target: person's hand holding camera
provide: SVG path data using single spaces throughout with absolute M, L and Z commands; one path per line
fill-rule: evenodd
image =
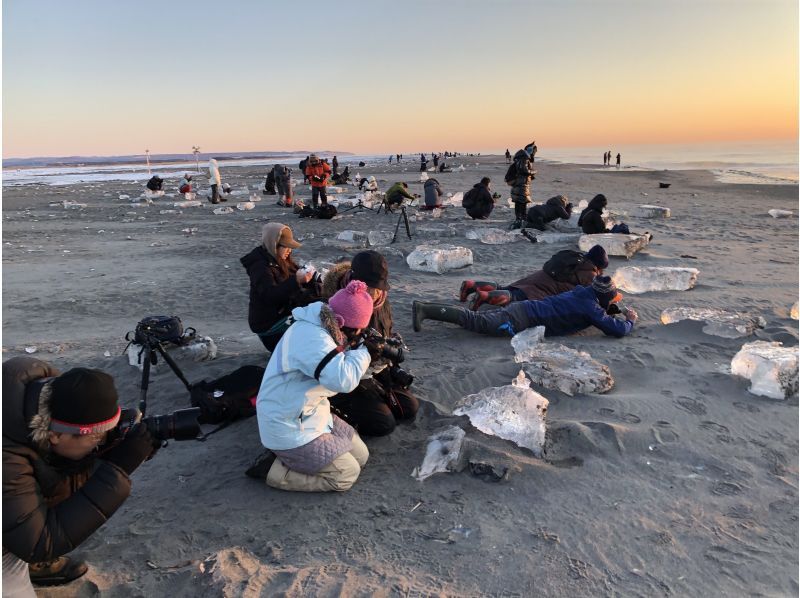
M 122 469 L 129 475 L 134 471 L 147 459 L 155 453 L 160 443 L 153 438 L 146 426 L 141 422 L 134 425 L 116 445 L 103 454 L 101 458 L 112 463 Z
M 373 361 L 379 359 L 385 346 L 385 342 L 383 338 L 378 337 L 374 336 L 369 336 L 364 339 L 364 345 L 367 349 Z
M 634 323 L 638 320 L 638 315 L 634 309 L 630 308 L 625 308 L 624 313 L 626 320 L 631 321 L 629 322 Z
M 307 269 L 303 268 L 296 271 L 296 279 L 299 285 L 301 286 L 308 283 L 312 279 L 314 272 L 310 270 L 305 270 Z

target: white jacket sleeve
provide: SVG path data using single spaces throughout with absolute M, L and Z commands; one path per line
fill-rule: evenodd
M 319 381 L 325 388 L 340 393 L 349 393 L 357 387 L 361 378 L 368 368 L 371 360 L 369 353 L 364 346 L 357 349 L 350 349 L 336 355 L 321 371 Z

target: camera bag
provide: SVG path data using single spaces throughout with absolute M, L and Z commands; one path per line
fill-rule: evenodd
M 256 412 L 254 400 L 258 393 L 265 370 L 265 368 L 258 366 L 243 366 L 220 378 L 209 381 L 203 380 L 192 385 L 191 392 L 191 405 L 200 408 L 201 413 L 198 419 L 199 423 L 222 424 L 226 425 L 236 420 L 253 416 Z

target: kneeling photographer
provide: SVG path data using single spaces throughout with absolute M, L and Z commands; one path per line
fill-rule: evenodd
M 382 354 L 372 359 L 367 375 L 352 392 L 338 394 L 330 398 L 332 408 L 364 436 L 383 436 L 392 433 L 398 421 L 414 419 L 420 403 L 409 388 L 413 381 L 413 376 L 400 367 L 404 359 L 402 341 L 394 332 L 391 307 L 388 298 L 388 264 L 380 253 L 371 250 L 357 253 L 351 262 L 342 262 L 331 268 L 323 280 L 322 295 L 327 299 L 354 279 L 364 282 L 373 301 L 373 313 L 365 336 L 379 343 L 381 338 L 385 340 Z
M 156 451 L 159 441 L 152 436 L 146 424 L 129 421 L 128 412 L 122 414 L 112 376 L 98 370 L 76 367 L 61 375 L 48 363 L 29 357 L 15 357 L 3 363 L 3 596 L 35 596 L 30 581 L 40 585 L 61 585 L 86 573 L 86 565 L 61 556 L 77 547 L 108 520 L 129 496 L 131 489 L 130 474 Z M 121 415 L 126 422 L 119 427 Z

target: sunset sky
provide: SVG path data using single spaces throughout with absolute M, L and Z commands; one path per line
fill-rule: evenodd
M 195 143 L 207 151 L 334 149 L 363 153 L 445 149 L 477 151 L 520 146 L 532 139 L 547 147 L 797 138 L 798 128 L 798 9 L 796 0 L 564 0 L 539 1 L 487 0 L 316 2 L 207 1 L 7 0 L 3 1 L 3 157 L 93 155 L 188 152 Z

